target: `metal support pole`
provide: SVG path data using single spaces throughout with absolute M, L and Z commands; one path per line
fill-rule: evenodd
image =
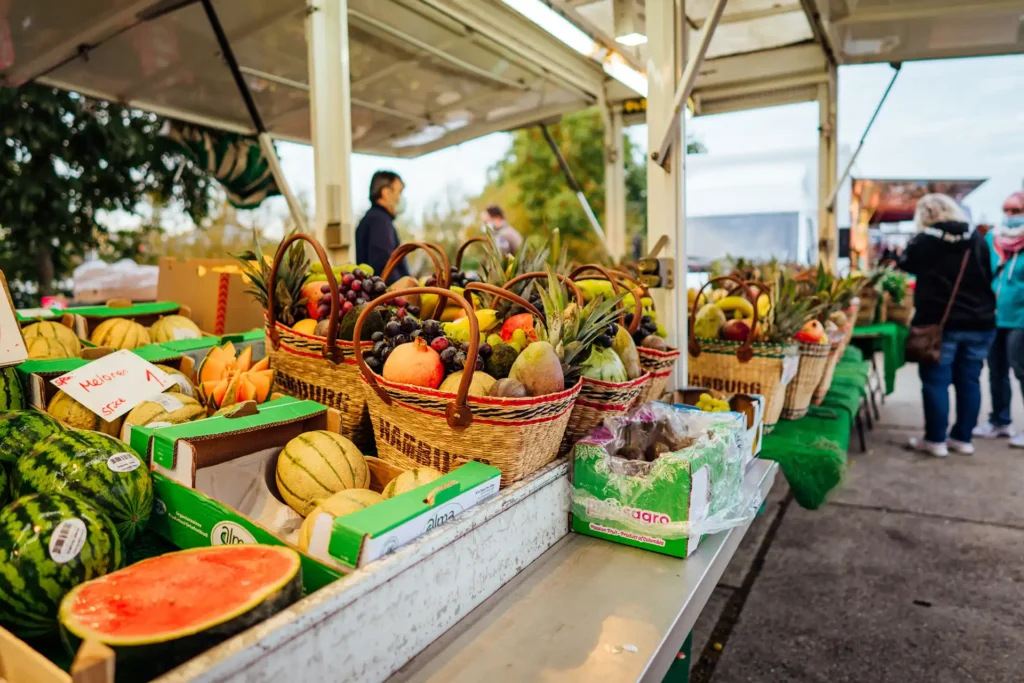
M 647 215 L 648 219 L 648 243 L 653 245 L 663 238 L 668 241 L 667 253 L 675 262 L 675 286 L 670 289 L 656 288 L 651 291 L 661 322 L 669 333 L 668 341 L 671 346 L 684 350 L 677 362 L 672 387 L 687 386 L 687 356 L 685 352 L 687 335 L 686 284 L 687 261 L 685 241 L 685 157 L 683 145 L 671 145 L 665 159 L 668 163 L 663 167 L 659 162 L 649 158 L 647 163 L 648 185 Z M 664 0 L 647 6 L 647 66 L 648 88 L 647 113 L 649 149 L 656 149 L 662 140 L 662 133 L 671 127 L 677 140 L 685 140 L 685 117 L 679 116 L 673 105 L 673 96 L 682 74 L 687 52 L 688 29 L 682 0 Z
M 545 124 L 540 124 L 541 131 L 545 139 L 556 159 L 570 187 L 575 194 L 595 233 L 606 250 L 608 248 L 605 234 L 599 222 L 574 175 Z
M 222 56 L 228 67 L 254 127 L 257 132 L 261 148 L 268 161 L 275 183 L 286 199 L 292 218 L 300 231 L 306 231 L 306 216 L 294 196 L 280 166 L 280 161 L 272 140 L 265 127 L 262 117 L 244 78 L 232 48 L 211 0 L 201 0 L 203 8 L 216 39 Z
M 687 63 L 680 82 L 674 93 L 671 116 L 660 130 L 663 131 L 657 147 L 653 147 L 652 159 L 665 167 L 669 154 L 669 149 L 675 141 L 685 139 L 676 136 L 682 129 L 675 123 L 682 118 L 682 113 L 695 84 L 698 70 L 703 62 L 712 38 L 723 13 L 727 0 L 716 0 L 709 15 L 700 28 L 697 52 Z
M 623 114 L 621 108 L 609 106 L 606 100 L 601 103 L 604 122 L 605 184 L 605 225 L 607 229 L 607 240 L 608 252 L 615 261 L 627 254 L 626 232 L 625 152 L 623 122 Z
M 315 233 L 332 258 L 355 261 L 354 242 L 352 238 L 352 208 L 350 174 L 350 159 L 352 151 L 351 126 L 351 106 L 347 0 L 307 0 L 308 12 L 306 29 L 307 34 L 310 97 L 311 135 L 314 151 L 315 186 Z
M 835 66 L 828 66 L 828 80 L 818 87 L 819 117 L 818 192 L 819 196 L 818 209 L 818 241 L 819 261 L 829 270 L 835 270 L 838 256 L 838 234 L 836 217 L 833 205 L 835 194 L 830 194 L 836 185 L 836 177 L 838 161 L 837 122 L 837 74 Z

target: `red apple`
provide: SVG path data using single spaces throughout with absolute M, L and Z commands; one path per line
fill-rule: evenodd
M 511 341 L 514 331 L 521 328 L 526 335 L 527 340 L 530 342 L 537 341 L 537 335 L 533 320 L 533 315 L 529 313 L 523 313 L 509 317 L 504 323 L 501 330 L 500 335 L 505 342 Z
M 807 343 L 819 343 L 827 337 L 823 326 L 818 320 L 810 320 L 802 328 L 793 338 L 797 341 Z
M 728 321 L 723 325 L 720 335 L 722 339 L 730 341 L 746 341 L 750 333 L 750 326 L 746 319 L 734 319 Z
M 320 300 L 324 295 L 321 290 L 322 286 L 327 282 L 319 281 L 308 283 L 302 287 L 301 292 L 303 298 L 307 298 L 307 311 L 309 318 L 316 320 L 318 317 L 318 308 Z

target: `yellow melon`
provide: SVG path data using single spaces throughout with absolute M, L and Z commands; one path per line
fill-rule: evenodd
M 366 488 L 369 483 L 369 471 L 362 453 L 350 440 L 336 433 L 324 430 L 303 433 L 290 441 L 279 455 L 276 471 L 276 482 L 280 493 L 286 503 L 302 516 L 308 516 L 319 502 L 343 490 L 355 488 Z
M 62 324 L 49 321 L 40 321 L 29 325 L 22 329 L 23 338 L 28 342 L 32 339 L 39 337 L 55 339 L 76 358 L 81 352 L 81 343 L 74 331 Z
M 69 349 L 56 338 L 37 336 L 26 340 L 26 349 L 30 360 L 57 359 L 76 358 L 78 354 Z
M 156 364 L 156 367 L 160 369 L 169 375 L 174 383 L 166 391 L 172 391 L 179 392 L 193 398 L 198 398 L 195 386 L 192 384 L 191 379 L 178 369 L 162 364 Z
M 122 429 L 122 440 L 128 441 L 130 437 L 130 428 L 150 425 L 154 427 L 181 424 L 206 417 L 206 411 L 198 401 L 191 397 L 177 392 L 166 392 L 149 400 L 144 401 L 135 406 L 124 418 Z
M 422 467 L 407 471 L 390 481 L 383 491 L 383 495 L 386 500 L 407 492 L 434 481 L 444 476 L 440 471 L 427 467 Z
M 106 421 L 62 391 L 59 391 L 48 404 L 46 412 L 59 421 L 73 428 L 84 429 L 101 432 L 119 438 L 124 417 L 120 417 L 111 422 Z
M 96 346 L 107 347 L 119 350 L 131 350 L 151 343 L 149 334 L 145 327 L 138 323 L 124 318 L 113 318 L 102 321 L 92 332 L 90 342 Z
M 149 331 L 150 337 L 154 343 L 163 343 L 177 340 L 198 338 L 202 336 L 201 330 L 193 321 L 183 315 L 170 315 L 161 318 L 151 325 Z
M 306 518 L 300 529 L 297 543 L 300 550 L 304 552 L 308 551 L 316 519 L 323 513 L 329 514 L 332 518 L 336 518 L 353 513 L 379 503 L 385 499 L 379 494 L 367 489 L 346 489 L 321 502 Z

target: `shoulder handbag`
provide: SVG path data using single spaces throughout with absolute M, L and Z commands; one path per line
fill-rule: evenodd
M 940 322 L 936 324 L 911 327 L 905 346 L 905 358 L 907 362 L 914 362 L 920 364 L 938 364 L 941 358 L 941 352 L 943 331 L 949 317 L 964 276 L 972 250 L 969 246 L 964 255 L 961 266 L 944 313 Z

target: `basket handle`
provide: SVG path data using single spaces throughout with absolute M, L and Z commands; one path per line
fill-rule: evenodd
M 450 270 L 448 263 L 447 256 L 441 248 L 433 243 L 419 242 L 409 242 L 401 245 L 394 251 L 383 269 L 380 277 L 386 281 L 394 269 L 407 255 L 419 249 L 424 251 L 433 263 L 436 283 L 439 288 L 448 289 L 450 282 Z M 446 297 L 441 296 L 438 300 L 434 310 L 429 312 L 421 310 L 421 320 L 436 317 L 444 308 L 447 303 Z
M 363 377 L 369 386 L 381 399 L 387 405 L 391 405 L 392 400 L 386 389 L 380 385 L 363 358 L 361 334 L 363 325 L 370 311 L 379 306 L 395 298 L 415 294 L 432 294 L 453 299 L 466 312 L 470 327 L 469 350 L 460 384 L 454 401 L 446 406 L 446 417 L 448 425 L 454 430 L 462 431 L 472 423 L 473 417 L 471 410 L 466 401 L 477 359 L 479 344 L 479 327 L 477 319 L 471 306 L 465 298 L 459 295 L 437 287 L 416 287 L 388 292 L 375 299 L 365 306 L 356 321 L 353 333 L 354 351 L 356 362 Z
M 523 308 L 543 322 L 546 319 L 534 305 L 522 297 L 509 291 L 492 284 L 479 282 L 468 283 L 465 289 L 467 293 L 477 291 L 489 293 L 497 297 L 505 299 Z
M 696 302 L 700 300 L 702 294 L 708 286 L 716 282 L 727 281 L 736 283 L 743 291 L 748 301 L 751 301 L 752 295 L 746 282 L 737 277 L 730 274 L 709 279 L 698 291 L 694 305 L 689 312 L 688 331 L 688 351 L 691 356 L 698 357 L 702 351 L 694 333 L 694 326 L 697 309 Z M 752 301 L 753 309 L 753 321 L 747 339 L 736 351 L 737 360 L 742 363 L 749 362 L 753 357 L 752 343 L 759 318 L 756 301 Z
M 620 282 L 613 276 L 613 272 L 597 263 L 591 263 L 582 265 L 576 268 L 570 273 L 570 277 L 574 280 L 578 278 L 583 273 L 590 271 L 594 271 L 611 283 L 614 296 L 619 296 Z M 632 321 L 626 330 L 632 335 L 639 327 L 642 316 L 642 306 L 641 297 L 637 290 L 631 290 L 634 296 L 634 305 L 635 309 Z M 619 324 L 624 326 L 624 311 L 620 308 Z
M 577 305 L 582 309 L 584 303 L 582 293 L 578 287 L 569 277 L 559 273 L 554 273 L 555 277 L 566 286 L 571 292 Z M 518 275 L 512 279 L 505 283 L 505 290 L 520 282 L 532 279 L 545 278 L 549 278 L 549 273 L 542 271 L 536 271 Z
M 481 237 L 472 237 L 465 240 L 458 248 L 456 254 L 454 265 L 454 267 L 461 270 L 462 260 L 465 252 L 473 243 L 487 243 L 488 241 L 485 237 Z
M 336 337 L 341 309 L 337 282 L 325 251 L 320 243 L 313 237 L 304 233 L 297 233 L 285 239 L 279 246 L 272 265 L 267 286 L 267 307 L 266 314 L 272 346 L 276 351 L 280 346 L 280 340 L 274 317 L 277 274 L 282 260 L 293 242 L 301 240 L 310 244 L 322 266 L 330 289 L 330 311 L 328 321 L 328 327 L 322 353 L 323 357 L 336 364 L 343 361 L 344 355 L 341 349 L 337 346 Z

